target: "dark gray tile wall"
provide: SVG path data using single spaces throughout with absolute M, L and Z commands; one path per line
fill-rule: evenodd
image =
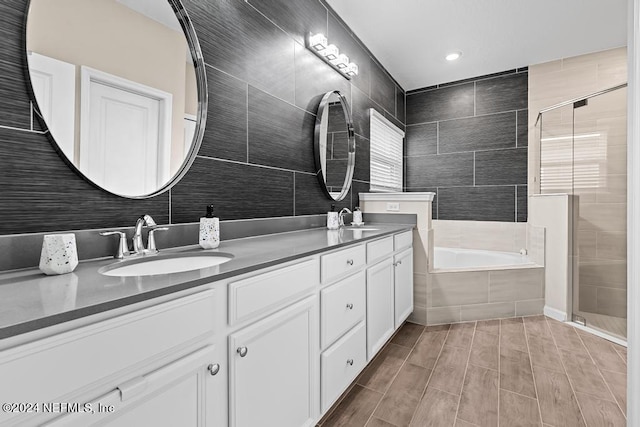
M 449 220 L 508 221 L 527 222 L 527 140 L 528 68 L 522 68 L 411 91 L 406 94 L 405 191 L 432 191 L 437 193 L 433 205 L 433 218 Z
M 207 67 L 209 98 L 208 120 L 202 147 L 191 169 L 171 191 L 150 199 L 132 200 L 110 195 L 76 175 L 56 152 L 36 122 L 32 126 L 30 100 L 25 70 L 24 47 L 24 25 L 29 1 L 7 0 L 0 3 L 0 128 L 0 234 L 10 234 L 78 229 L 132 226 L 139 214 L 149 213 L 160 223 L 181 223 L 198 221 L 208 203 L 216 204 L 218 215 L 224 220 L 316 214 L 325 213 L 332 202 L 324 195 L 314 174 L 313 131 L 316 110 L 321 97 L 327 91 L 340 89 L 351 105 L 357 136 L 357 153 L 355 179 L 351 193 L 338 207 L 353 207 L 358 204 L 357 194 L 369 190 L 369 108 L 374 108 L 404 128 L 405 118 L 405 92 L 323 0 L 183 0 L 198 35 Z M 360 75 L 349 81 L 306 49 L 303 40 L 308 32 L 322 32 L 359 66 Z

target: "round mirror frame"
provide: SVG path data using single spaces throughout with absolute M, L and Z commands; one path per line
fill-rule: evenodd
M 95 187 L 114 195 L 129 199 L 146 199 L 154 197 L 168 191 L 182 179 L 192 165 L 201 146 L 205 130 L 208 104 L 208 94 L 205 64 L 200 44 L 191 20 L 186 10 L 180 0 L 167 0 L 173 10 L 185 36 L 194 64 L 198 100 L 197 101 L 198 110 L 196 116 L 196 127 L 192 144 L 181 166 L 169 181 L 153 192 L 138 196 L 124 195 L 113 192 L 101 186 L 90 179 L 69 159 L 60 147 L 51 133 L 43 117 L 39 113 L 40 109 L 34 92 L 29 69 L 27 42 L 28 17 L 32 2 L 28 0 L 27 13 L 24 26 L 25 30 L 23 41 L 24 66 L 29 94 L 38 120 L 43 127 L 52 145 L 59 155 L 67 165 L 86 181 Z
M 335 201 L 340 201 L 344 199 L 350 190 L 355 166 L 355 152 L 356 148 L 354 128 L 351 114 L 347 100 L 339 91 L 335 90 L 324 94 L 321 100 L 317 111 L 314 134 L 314 155 L 317 177 L 323 191 L 328 198 Z M 322 119 L 329 106 L 330 99 L 333 94 L 337 95 L 341 104 L 347 126 L 347 131 L 348 135 L 347 140 L 348 147 L 347 168 L 343 185 L 340 193 L 337 198 L 333 197 L 327 188 L 322 168 L 321 153 L 321 143 L 320 139 L 321 137 Z

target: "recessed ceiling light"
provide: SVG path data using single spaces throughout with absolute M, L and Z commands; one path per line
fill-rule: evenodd
M 447 54 L 445 58 L 449 61 L 453 61 L 458 59 L 462 56 L 462 52 L 458 51 L 454 52 Z

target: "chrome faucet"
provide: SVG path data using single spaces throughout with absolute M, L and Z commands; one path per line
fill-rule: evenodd
M 347 214 L 352 214 L 352 213 L 349 209 L 345 207 L 339 213 L 339 226 L 341 227 L 345 225 L 344 222 L 344 215 Z
M 133 250 L 135 254 L 156 253 L 158 252 L 155 241 L 155 232 L 168 230 L 167 227 L 158 228 L 156 223 L 150 215 L 146 214 L 139 217 L 136 222 L 133 240 Z M 148 237 L 148 249 L 145 249 L 142 237 L 142 229 L 145 225 L 151 228 Z
M 165 231 L 170 228 L 164 227 L 157 227 L 157 225 L 150 215 L 142 215 L 137 220 L 133 237 L 133 251 L 133 255 L 137 255 L 153 254 L 158 252 L 155 240 L 155 233 L 159 231 Z M 119 242 L 117 252 L 114 257 L 117 259 L 123 259 L 132 255 L 132 254 L 129 250 L 126 238 L 126 233 L 121 231 L 108 231 L 99 233 L 103 236 L 119 235 Z M 148 234 L 148 248 L 145 249 L 142 237 L 142 229 L 145 225 L 151 228 Z

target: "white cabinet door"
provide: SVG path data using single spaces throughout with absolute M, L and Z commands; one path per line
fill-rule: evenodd
M 366 318 L 367 326 L 367 345 L 368 359 L 370 361 L 392 335 L 394 331 L 394 270 L 392 258 L 389 258 L 371 267 L 367 271 L 367 314 Z
M 413 250 L 410 248 L 394 256 L 395 276 L 395 327 L 397 328 L 406 320 L 413 310 Z
M 230 426 L 237 427 L 273 426 L 284 427 L 297 427 L 313 425 L 318 411 L 319 370 L 318 365 L 318 310 L 317 296 L 313 296 L 247 327 L 229 336 L 229 410 Z
M 111 427 L 148 426 L 171 427 L 175 426 L 196 427 L 213 427 L 222 421 L 216 415 L 224 401 L 224 392 L 226 385 L 224 378 L 220 373 L 220 355 L 214 346 L 208 346 L 145 375 L 133 378 L 122 384 L 115 390 L 81 407 L 81 410 L 60 417 L 47 424 L 50 427 L 98 425 L 107 425 Z

